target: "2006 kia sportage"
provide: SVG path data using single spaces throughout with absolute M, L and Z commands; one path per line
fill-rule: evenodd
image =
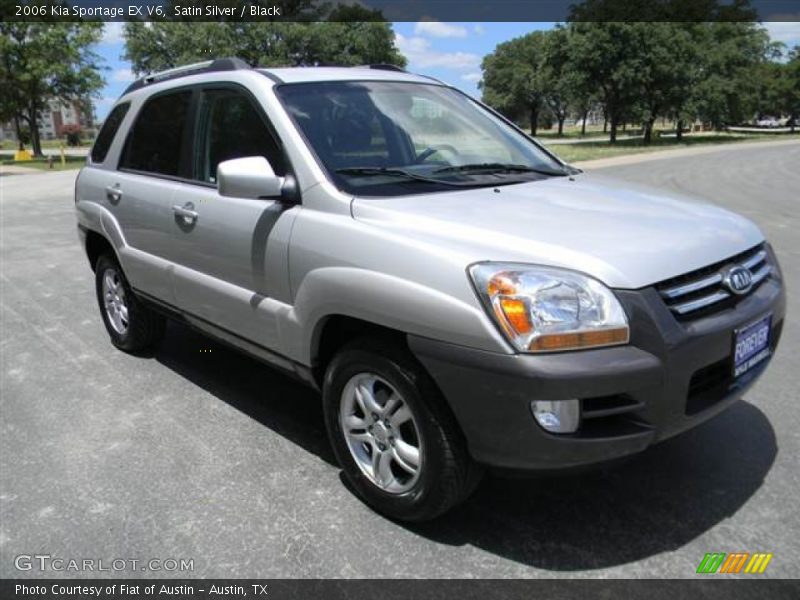
M 568 166 L 491 109 L 440 82 L 387 67 L 254 69 L 235 59 L 220 59 L 146 77 L 132 84 L 112 110 L 75 185 L 78 225 L 94 275 L 100 312 L 114 346 L 136 352 L 159 342 L 167 316 L 179 319 L 321 389 L 330 442 L 346 476 L 366 503 L 395 519 L 422 520 L 438 516 L 470 493 L 484 465 L 521 469 L 549 469 L 592 463 L 629 455 L 702 422 L 731 405 L 763 371 L 778 342 L 785 313 L 785 295 L 775 254 L 750 221 L 714 206 L 580 172 Z

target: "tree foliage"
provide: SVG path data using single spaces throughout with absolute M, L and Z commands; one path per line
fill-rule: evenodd
M 482 65 L 483 77 L 481 84 L 485 101 L 510 115 L 517 116 L 527 113 L 530 120 L 531 133 L 535 136 L 540 112 L 544 105 L 547 87 L 542 68 L 542 59 L 546 34 L 537 31 L 498 45 L 494 52 L 484 57 Z
M 388 22 L 360 21 L 295 22 L 219 23 L 198 22 L 192 23 L 171 22 L 157 23 L 128 23 L 125 27 L 126 50 L 125 58 L 131 61 L 133 71 L 139 75 L 220 56 L 237 56 L 254 66 L 298 66 L 351 65 L 384 63 L 405 66 L 405 59 L 394 45 L 394 35 Z M 364 11 L 358 7 L 350 10 Z
M 99 57 L 90 49 L 102 36 L 102 23 L 86 23 L 2 22 L 0 26 L 0 115 L 15 121 L 20 135 L 23 124 L 28 124 L 34 155 L 42 155 L 38 129 L 39 114 L 54 99 L 73 101 L 84 99 L 97 91 L 103 84 L 100 74 Z
M 607 18 L 618 4 L 592 0 L 581 5 L 580 18 L 605 16 L 602 22 L 574 21 L 546 32 L 535 32 L 500 45 L 483 60 L 483 99 L 513 118 L 520 118 L 523 106 L 529 111 L 534 132 L 539 110 L 545 106 L 559 123 L 559 135 L 569 112 L 585 117 L 591 103 L 600 103 L 610 124 L 610 138 L 614 143 L 620 124 L 634 121 L 642 124 L 644 143 L 650 143 L 657 117 L 675 118 L 679 137 L 686 121 L 700 120 L 715 128 L 747 121 L 755 114 L 797 114 L 797 52 L 785 64 L 780 61 L 781 45 L 770 42 L 766 29 L 746 19 L 745 3 L 735 2 L 728 6 L 743 20 L 727 22 L 626 22 Z M 681 8 L 682 0 L 658 0 L 649 8 L 660 13 Z M 695 11 L 711 11 L 716 3 L 703 1 L 694 6 Z

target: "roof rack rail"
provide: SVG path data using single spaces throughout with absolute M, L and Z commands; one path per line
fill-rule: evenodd
M 361 65 L 354 68 L 364 68 L 376 70 L 392 71 L 397 72 L 401 72 L 405 73 L 407 71 L 401 67 L 391 64 L 371 64 L 367 65 Z
M 122 95 L 128 94 L 133 91 L 154 83 L 194 74 L 248 69 L 252 68 L 246 62 L 241 59 L 234 57 L 227 57 L 190 64 L 147 75 L 138 79 L 128 86 Z

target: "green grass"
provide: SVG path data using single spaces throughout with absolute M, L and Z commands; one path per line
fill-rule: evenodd
M 800 140 L 800 133 L 776 135 L 765 134 L 741 135 L 721 133 L 717 134 L 685 135 L 682 141 L 678 142 L 674 137 L 658 138 L 653 140 L 651 144 L 647 146 L 643 144 L 641 139 L 619 138 L 613 145 L 606 141 L 590 142 L 575 144 L 562 144 L 549 146 L 551 150 L 564 160 L 568 162 L 575 162 L 672 149 L 756 141 L 783 139 L 795 139 Z
M 545 139 L 551 138 L 554 139 L 585 139 L 608 136 L 608 132 L 603 132 L 602 127 L 587 127 L 585 135 L 581 135 L 581 127 L 571 128 L 565 127 L 562 135 L 558 136 L 557 126 L 549 130 L 545 129 L 539 129 L 535 137 Z M 523 130 L 529 131 L 529 128 L 523 127 Z
M 86 161 L 85 157 L 75 156 L 66 156 L 66 164 L 62 166 L 60 157 L 54 157 L 52 169 L 50 169 L 47 159 L 36 159 L 28 161 L 3 160 L 0 164 L 5 165 L 37 169 L 47 171 L 59 171 L 75 169 L 79 169 L 84 165 Z
M 70 148 L 65 141 L 58 139 L 51 140 L 42 140 L 41 143 L 43 149 L 59 149 L 63 143 L 65 149 Z M 17 142 L 8 140 L 0 141 L 0 150 L 16 150 L 18 146 Z M 80 145 L 75 147 L 90 147 L 94 140 L 82 140 Z M 30 151 L 31 149 L 31 144 L 25 144 L 25 148 Z

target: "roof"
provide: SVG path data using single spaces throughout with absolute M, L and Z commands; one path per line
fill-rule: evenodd
M 296 83 L 330 81 L 352 81 L 356 80 L 393 81 L 399 81 L 423 83 L 431 83 L 432 79 L 422 76 L 416 75 L 400 70 L 364 66 L 366 67 L 297 67 L 289 68 L 257 69 L 259 71 L 272 76 L 285 83 Z
M 190 76 L 233 71 L 246 71 L 262 73 L 277 83 L 296 83 L 305 82 L 369 80 L 376 81 L 402 81 L 424 83 L 430 83 L 431 78 L 411 74 L 398 67 L 391 65 L 367 65 L 359 67 L 303 67 L 264 69 L 258 68 L 253 69 L 243 60 L 233 57 L 210 60 L 178 67 L 144 76 L 131 83 L 123 93 L 123 96 L 131 92 L 155 84 Z

